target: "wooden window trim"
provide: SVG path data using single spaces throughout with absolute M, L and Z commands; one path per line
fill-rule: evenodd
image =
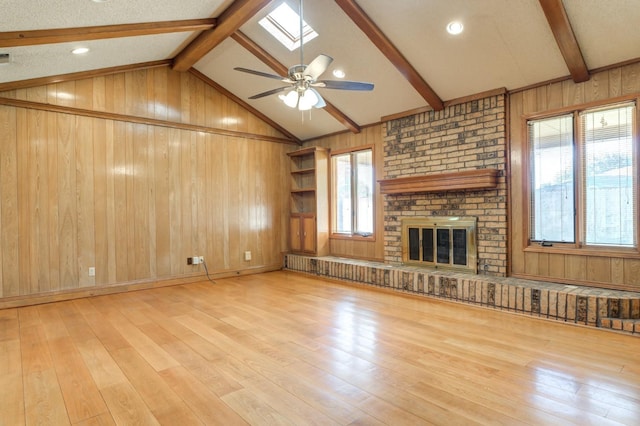
M 576 168 L 577 173 L 574 199 L 576 214 L 574 225 L 576 243 L 563 243 L 553 242 L 553 246 L 546 247 L 536 242 L 532 242 L 530 237 L 531 199 L 530 172 L 530 144 L 527 121 L 553 117 L 564 114 L 573 113 L 574 138 L 583 139 L 578 135 L 581 131 L 578 117 L 581 112 L 601 107 L 613 106 L 621 103 L 634 101 L 636 105 L 634 126 L 632 130 L 634 140 L 632 161 L 636 164 L 636 168 L 640 170 L 640 105 L 640 94 L 636 94 L 628 95 L 566 107 L 555 109 L 541 113 L 525 114 L 521 116 L 521 134 L 525 142 L 522 154 L 522 167 L 525 185 L 523 192 L 523 211 L 525 215 L 522 222 L 523 242 L 522 251 L 527 252 L 542 253 L 565 254 L 585 256 L 598 256 L 618 258 L 640 258 L 640 220 L 636 219 L 636 248 L 589 245 L 583 245 L 582 241 L 583 235 L 583 212 L 582 187 L 583 173 L 582 166 Z M 636 212 L 640 213 L 640 177 L 637 173 L 634 179 L 634 184 L 637 189 Z M 582 145 L 578 144 L 575 148 L 574 162 L 580 162 Z
M 376 173 L 375 162 L 375 144 L 368 144 L 366 145 L 361 145 L 356 147 L 333 150 L 332 149 L 330 154 L 329 169 L 329 206 L 330 212 L 329 223 L 330 229 L 329 238 L 335 240 L 343 240 L 358 241 L 375 242 L 377 237 L 375 232 L 376 228 L 376 200 L 375 191 L 377 182 L 375 178 Z M 356 234 L 346 234 L 334 232 L 333 222 L 334 220 L 334 213 L 333 209 L 334 205 L 333 182 L 333 157 L 339 155 L 361 151 L 365 151 L 366 150 L 371 150 L 372 154 L 373 178 L 373 189 L 374 191 L 372 203 L 373 212 L 373 232 L 371 236 L 364 236 Z

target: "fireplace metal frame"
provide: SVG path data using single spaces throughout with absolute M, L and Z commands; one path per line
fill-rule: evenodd
M 477 218 L 464 216 L 450 217 L 439 217 L 425 217 L 405 218 L 401 219 L 401 232 L 402 260 L 403 264 L 428 267 L 439 269 L 456 270 L 476 274 L 478 266 L 477 241 Z M 465 244 L 466 248 L 466 265 L 454 264 L 454 241 L 453 230 L 464 230 L 466 238 Z M 437 254 L 438 246 L 437 238 L 438 230 L 442 230 L 442 236 L 446 230 L 449 234 L 448 263 L 439 262 Z M 431 245 L 433 261 L 424 260 L 425 256 L 423 252 L 424 247 L 422 238 L 424 229 L 433 229 L 432 236 L 433 240 Z M 410 229 L 419 229 L 419 259 L 410 259 Z

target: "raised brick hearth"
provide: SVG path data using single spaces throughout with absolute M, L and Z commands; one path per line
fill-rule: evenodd
M 489 308 L 512 311 L 561 321 L 623 331 L 640 336 L 640 293 L 619 291 L 484 275 L 475 275 L 446 271 L 439 271 L 416 267 L 390 265 L 382 263 L 332 257 L 312 257 L 289 254 L 285 258 L 285 269 L 308 273 L 323 277 L 387 288 L 397 291 L 473 304 Z

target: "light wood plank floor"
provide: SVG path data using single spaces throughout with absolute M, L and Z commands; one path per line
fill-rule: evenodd
M 366 425 L 573 424 L 640 424 L 640 338 L 446 302 L 327 281 L 291 272 L 279 272 L 194 284 L 0 311 L 0 425 L 36 424 L 158 424 L 177 425 L 200 424 Z

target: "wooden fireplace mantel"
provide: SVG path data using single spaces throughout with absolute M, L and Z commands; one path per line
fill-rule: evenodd
M 498 178 L 499 170 L 487 168 L 486 169 L 468 170 L 455 172 L 416 176 L 379 180 L 381 193 L 384 194 L 392 194 L 426 192 L 435 192 L 469 190 L 490 189 L 495 188 L 498 183 Z

